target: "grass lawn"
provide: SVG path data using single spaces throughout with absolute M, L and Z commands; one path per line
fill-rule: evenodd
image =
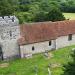
M 63 15 L 67 18 L 65 19 L 75 20 L 75 13 L 63 13 Z
M 35 65 L 39 66 L 38 67 L 38 75 L 48 75 L 48 73 L 47 68 L 48 64 L 54 64 L 52 63 L 56 64 L 60 64 L 62 66 L 52 68 L 54 67 L 51 67 L 51 69 L 52 75 L 61 75 L 63 72 L 62 68 L 63 69 L 62 65 L 63 67 L 63 64 L 66 64 L 70 61 L 72 61 L 72 58 L 67 56 L 71 56 L 70 55 L 72 51 L 71 49 L 75 47 L 75 46 L 69 46 L 71 47 L 67 47 L 57 50 L 49 52 L 53 54 L 53 57 L 48 59 L 49 58 L 44 57 L 44 55 L 43 54 L 39 54 L 33 55 L 33 57 L 29 59 L 19 59 L 12 61 L 8 62 L 9 64 L 9 66 L 5 68 L 1 68 L 0 66 L 0 75 L 35 75 L 34 68 Z

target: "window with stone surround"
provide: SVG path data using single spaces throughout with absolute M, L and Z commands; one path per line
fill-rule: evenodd
M 51 46 L 51 41 L 49 41 L 49 46 Z
M 72 39 L 72 34 L 69 34 L 68 37 L 68 41 L 71 41 Z
M 32 51 L 36 50 L 35 49 L 33 45 L 32 47 Z

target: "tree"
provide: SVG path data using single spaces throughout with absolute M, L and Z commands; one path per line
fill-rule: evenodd
M 62 75 L 75 75 L 75 49 L 71 55 L 73 60 L 73 61 L 68 63 L 67 65 L 64 65 L 64 74 Z
M 29 5 L 28 4 L 26 5 L 19 5 L 19 9 L 21 12 L 25 12 L 29 11 Z
M 48 0 L 44 0 L 40 2 L 40 7 L 43 11 L 48 12 L 49 12 L 49 11 L 52 7 L 53 6 L 57 7 L 58 9 L 59 7 L 59 6 L 57 2 L 55 1 Z
M 11 15 L 14 13 L 14 9 L 8 2 L 8 0 L 0 0 L 0 16 Z
M 37 12 L 35 16 L 33 21 L 37 22 L 50 21 L 58 21 L 65 20 L 65 18 L 62 13 L 58 8 L 51 7 L 50 11 L 48 12 L 50 13 L 42 11 Z
M 19 13 L 14 14 L 18 17 L 20 25 L 21 24 L 27 22 L 32 22 L 33 19 L 32 18 L 33 15 L 31 13 L 27 12 L 21 13 L 23 12 Z
M 60 3 L 60 7 L 61 11 L 65 12 L 69 12 L 74 13 L 75 11 L 75 1 L 71 0 L 67 0 L 66 2 L 62 2 Z
M 41 22 L 46 21 L 46 13 L 42 11 L 41 11 L 37 13 L 36 14 L 33 21 L 37 22 Z
M 19 4 L 19 0 L 6 0 L 12 5 L 18 5 Z
M 53 8 L 52 7 L 47 15 L 47 20 L 50 21 L 58 21 L 65 20 L 65 18 L 62 13 L 58 8 L 54 7 Z

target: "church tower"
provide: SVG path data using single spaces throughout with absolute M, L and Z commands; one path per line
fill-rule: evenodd
M 3 55 L 2 53 L 3 56 L 3 59 L 10 59 L 8 58 L 16 57 L 20 55 L 19 52 L 19 46 L 17 40 L 19 39 L 20 35 L 20 31 L 19 20 L 14 16 L 3 16 L 5 17 L 0 17 L 0 44 L 1 46 L 0 47 L 2 51 Z

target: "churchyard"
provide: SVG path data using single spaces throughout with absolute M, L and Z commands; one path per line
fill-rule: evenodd
M 75 46 L 69 46 L 71 47 L 67 47 L 60 49 L 51 51 L 47 53 L 44 53 L 33 55 L 32 58 L 25 59 L 27 58 L 13 60 L 8 62 L 4 61 L 0 62 L 0 75 L 61 75 L 63 72 L 63 65 L 69 63 L 67 62 L 72 61 L 72 59 L 70 55 L 72 51 L 72 47 L 73 49 Z

